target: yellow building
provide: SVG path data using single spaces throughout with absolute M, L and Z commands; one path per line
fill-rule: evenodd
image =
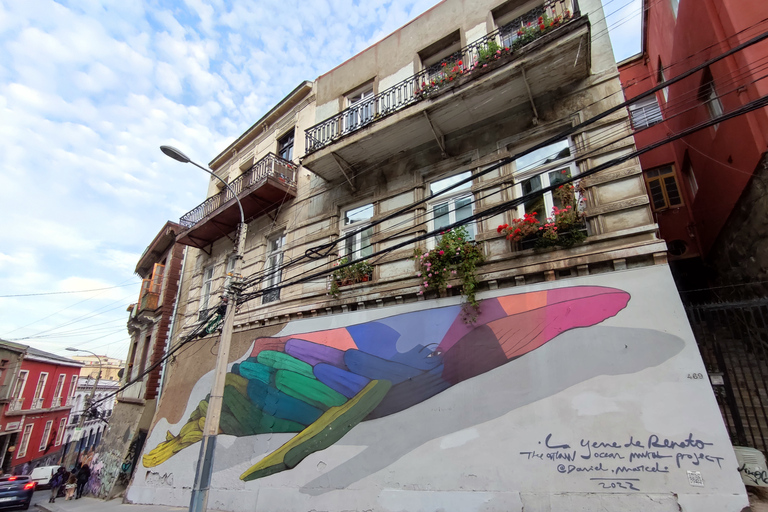
M 75 356 L 71 359 L 84 363 L 80 371 L 80 377 L 97 377 L 99 368 L 99 358 L 101 361 L 101 380 L 117 381 L 121 380 L 117 373 L 124 367 L 124 361 L 119 359 L 113 358 L 103 355 L 98 357 L 91 355 Z

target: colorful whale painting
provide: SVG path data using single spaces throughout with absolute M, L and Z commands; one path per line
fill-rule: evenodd
M 293 468 L 309 455 L 333 445 L 361 421 L 387 416 L 414 406 L 463 381 L 485 373 L 533 351 L 568 330 L 596 325 L 617 314 L 628 305 L 630 296 L 626 291 L 605 287 L 581 286 L 511 295 L 483 300 L 479 317 L 471 324 L 464 323 L 459 305 L 408 313 L 341 328 L 256 340 L 248 358 L 233 366 L 227 375 L 220 429 L 221 434 L 248 436 L 269 433 L 297 433 L 290 440 L 243 473 L 240 479 L 249 481 Z M 143 457 L 144 467 L 154 467 L 201 439 L 208 403 L 206 399 L 201 401 L 177 435 L 168 432 L 165 440 Z

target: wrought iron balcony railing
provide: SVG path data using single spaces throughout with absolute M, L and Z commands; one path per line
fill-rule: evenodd
M 44 398 L 36 398 L 32 400 L 31 409 L 39 409 L 43 408 L 43 406 Z
M 296 174 L 298 166 L 292 162 L 283 159 L 272 153 L 269 154 L 254 164 L 248 171 L 229 183 L 230 187 L 238 197 L 244 192 L 256 188 L 264 179 L 275 178 L 289 187 L 296 189 Z M 180 218 L 180 224 L 186 228 L 190 228 L 221 207 L 233 198 L 232 194 L 229 189 L 225 188 L 218 194 L 214 195 Z
M 9 405 L 9 412 L 18 411 L 22 409 L 23 403 L 24 398 L 18 398 L 12 400 Z
M 468 75 L 492 61 L 514 53 L 551 31 L 580 16 L 577 0 L 545 0 L 542 4 L 494 31 L 462 48 L 457 52 L 391 87 L 369 98 L 358 102 L 335 115 L 305 130 L 307 155 L 329 145 L 344 136 L 428 97 L 443 86 L 451 84 L 460 76 Z
M 60 397 L 54 397 L 52 403 L 51 407 L 53 408 L 60 407 L 62 402 L 62 398 Z

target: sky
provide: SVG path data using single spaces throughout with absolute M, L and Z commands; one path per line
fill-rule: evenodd
M 128 353 L 127 307 L 138 300 L 140 279 L 133 273 L 139 257 L 167 220 L 176 220 L 204 200 L 209 177 L 195 168 L 171 160 L 159 151 L 160 144 L 174 145 L 200 164 L 209 162 L 303 80 L 313 80 L 438 3 L 434 0 L 151 0 L 82 0 L 76 1 L 0 0 L 0 287 L 0 337 L 70 357 L 65 348 L 71 346 L 124 359 Z M 639 52 L 640 0 L 603 0 L 617 61 Z

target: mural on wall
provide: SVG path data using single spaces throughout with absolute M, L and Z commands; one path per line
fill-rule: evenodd
M 294 437 L 243 473 L 240 478 L 246 481 L 257 479 L 295 467 L 309 455 L 333 445 L 361 421 L 388 416 L 421 403 L 454 385 L 490 371 L 535 350 L 566 331 L 596 325 L 617 314 L 628 305 L 630 294 L 612 287 L 577 286 L 484 299 L 480 315 L 473 324 L 463 322 L 460 305 L 402 314 L 342 328 L 256 340 L 248 358 L 232 367 L 227 375 L 220 429 L 221 433 L 241 437 L 269 433 L 297 433 Z M 167 432 L 166 439 L 143 457 L 143 465 L 148 468 L 161 464 L 183 449 L 201 440 L 208 402 L 203 399 L 177 434 Z

